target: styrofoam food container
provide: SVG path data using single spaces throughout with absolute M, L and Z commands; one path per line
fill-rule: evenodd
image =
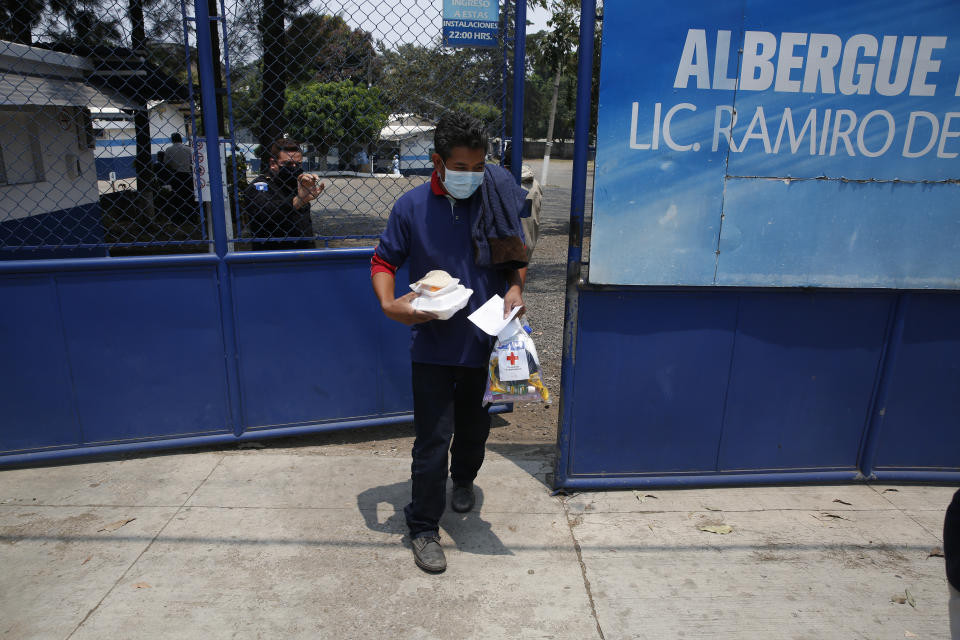
M 459 279 L 453 278 L 448 285 L 436 291 L 430 291 L 426 289 L 422 290 L 418 283 L 411 284 L 410 287 L 414 292 L 423 296 L 436 297 L 450 293 L 457 289 L 459 283 Z
M 473 291 L 458 284 L 453 291 L 442 295 L 434 296 L 428 296 L 422 295 L 414 299 L 412 303 L 414 309 L 431 313 L 437 316 L 437 319 L 444 320 L 449 319 L 458 311 L 465 307 Z

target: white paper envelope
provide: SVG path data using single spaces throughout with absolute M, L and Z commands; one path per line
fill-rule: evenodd
M 523 307 L 518 307 L 512 310 L 506 318 L 503 317 L 503 309 L 504 303 L 503 298 L 499 295 L 495 294 L 485 303 L 471 314 L 468 319 L 490 336 L 497 336 L 510 322 L 520 311 Z

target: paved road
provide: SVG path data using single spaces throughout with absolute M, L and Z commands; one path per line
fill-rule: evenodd
M 954 489 L 922 486 L 857 486 L 625 491 L 552 497 L 547 486 L 552 461 L 543 448 L 492 443 L 478 482 L 479 506 L 469 514 L 446 513 L 440 525 L 450 567 L 444 575 L 427 575 L 415 567 L 404 533 L 402 507 L 410 493 L 408 452 L 370 451 L 341 446 L 274 446 L 264 449 L 209 449 L 0 473 L 0 637 L 15 639 L 156 638 L 404 638 L 705 639 L 947 638 L 946 589 L 943 559 L 930 553 L 941 545 L 942 513 Z

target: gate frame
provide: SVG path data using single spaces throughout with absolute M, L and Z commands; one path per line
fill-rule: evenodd
M 0 281 L 20 282 L 15 276 L 87 274 L 108 271 L 123 273 L 138 269 L 215 269 L 220 335 L 222 339 L 227 397 L 225 428 L 211 427 L 209 435 L 132 436 L 114 444 L 89 445 L 68 443 L 29 447 L 27 453 L 0 453 L 0 468 L 51 463 L 77 458 L 198 446 L 220 445 L 365 427 L 410 422 L 413 416 L 412 407 L 400 413 L 382 413 L 374 417 L 340 419 L 288 426 L 244 427 L 237 328 L 234 315 L 236 298 L 233 286 L 233 265 L 269 264 L 347 259 L 367 263 L 375 247 L 352 249 L 316 249 L 300 251 L 274 251 L 234 252 L 227 237 L 226 216 L 232 214 L 224 198 L 212 197 L 210 203 L 213 231 L 212 254 L 195 254 L 101 258 L 76 258 L 45 260 L 0 261 Z M 197 68 L 200 84 L 200 100 L 209 167 L 220 167 L 221 144 L 235 145 L 231 112 L 230 137 L 220 137 L 217 121 L 216 94 L 211 34 L 208 26 L 218 22 L 225 23 L 225 16 L 210 16 L 206 0 L 193 0 L 194 18 L 186 15 L 187 0 L 181 0 L 185 37 L 189 20 L 196 25 Z M 514 34 L 513 131 L 522 141 L 525 55 L 526 7 L 524 0 L 514 0 L 515 20 Z M 224 176 L 217 170 L 209 172 L 211 194 L 224 193 Z M 510 412 L 513 405 L 492 406 L 490 413 Z M 189 63 L 189 38 L 185 44 L 188 75 L 192 73 Z M 515 163 L 514 175 L 519 183 L 521 166 Z M 505 10 L 509 10 L 509 0 L 505 0 Z

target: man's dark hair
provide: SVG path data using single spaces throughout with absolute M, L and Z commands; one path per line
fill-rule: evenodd
M 278 158 L 281 152 L 294 152 L 303 153 L 301 146 L 297 141 L 291 138 L 280 138 L 271 143 L 269 150 L 271 157 L 275 159 Z
M 180 133 L 175 132 L 171 135 L 171 139 L 172 143 L 182 143 L 183 138 L 182 137 Z
M 435 152 L 445 160 L 449 158 L 454 147 L 466 147 L 470 149 L 482 149 L 486 150 L 488 142 L 488 135 L 482 122 L 470 115 L 462 112 L 449 112 L 440 117 L 435 130 L 434 141 Z

